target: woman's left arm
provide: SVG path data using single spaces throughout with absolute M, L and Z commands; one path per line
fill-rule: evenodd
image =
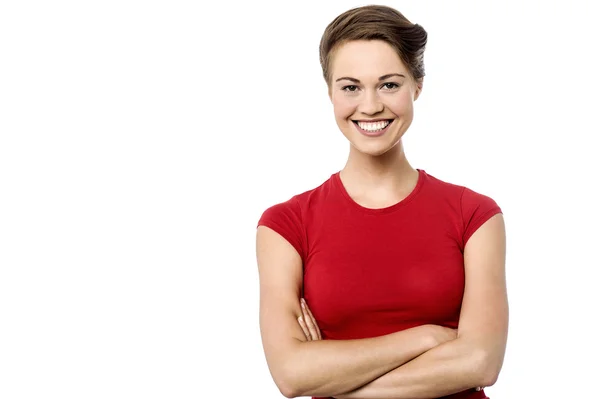
M 439 397 L 477 387 L 491 386 L 495 383 L 500 372 L 504 358 L 508 329 L 508 304 L 505 271 L 506 238 L 503 215 L 499 213 L 488 220 L 472 235 L 466 244 L 464 252 L 465 274 L 465 287 L 459 322 L 457 338 L 438 346 L 356 390 L 335 397 L 340 399 L 375 398 L 414 399 Z

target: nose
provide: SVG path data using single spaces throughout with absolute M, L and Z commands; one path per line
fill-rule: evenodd
M 367 115 L 373 115 L 383 111 L 384 107 L 382 102 L 381 102 L 377 93 L 370 91 L 366 91 L 364 97 L 363 95 L 363 100 L 360 105 L 360 112 L 361 112 Z

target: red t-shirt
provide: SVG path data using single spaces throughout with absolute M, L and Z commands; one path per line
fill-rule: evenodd
M 264 211 L 258 223 L 274 230 L 287 240 L 299 253 L 303 263 L 303 294 L 320 328 L 323 339 L 347 340 L 379 336 L 425 324 L 434 324 L 457 329 L 464 288 L 464 247 L 471 235 L 486 221 L 501 210 L 493 199 L 464 187 L 444 182 L 417 168 L 419 175 L 417 185 L 405 199 L 389 207 L 377 209 L 365 208 L 354 201 L 346 191 L 337 172 L 318 187 L 295 196 Z M 444 397 L 456 399 L 486 399 L 484 392 L 473 389 Z

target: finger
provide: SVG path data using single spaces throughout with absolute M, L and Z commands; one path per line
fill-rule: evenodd
M 315 329 L 317 333 L 317 337 L 319 340 L 322 339 L 320 329 L 317 322 L 309 308 L 304 299 L 301 300 L 305 303 L 305 308 L 311 320 L 315 327 Z
M 301 301 L 301 306 L 303 315 L 302 318 L 303 322 L 306 327 L 309 336 L 309 340 L 315 340 L 318 338 L 317 337 L 313 335 L 314 325 L 313 327 L 312 321 L 309 316 L 307 312 L 305 304 Z
M 304 316 L 304 320 L 310 332 L 310 333 L 312 340 L 318 340 L 318 333 L 314 323 L 313 322 L 309 314 L 308 313 L 307 305 L 302 300 L 301 306 L 303 310 Z
M 302 329 L 306 339 L 308 340 L 306 341 L 311 341 L 311 339 L 310 334 L 305 322 L 304 321 L 304 317 L 302 316 L 301 315 L 298 319 L 298 321 Z

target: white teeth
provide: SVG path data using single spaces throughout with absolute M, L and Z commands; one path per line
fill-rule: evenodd
M 390 121 L 367 122 L 360 121 L 357 122 L 360 128 L 367 131 L 373 131 L 382 130 L 388 126 L 390 122 Z

